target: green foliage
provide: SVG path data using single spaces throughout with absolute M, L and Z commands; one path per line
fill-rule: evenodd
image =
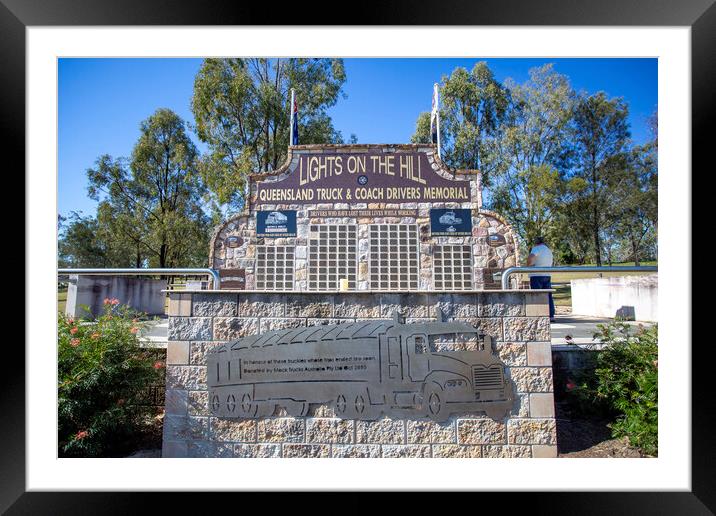
M 106 225 L 101 225 L 95 217 L 83 216 L 76 212 L 71 212 L 68 218 L 62 218 L 59 226 L 58 253 L 58 266 L 71 268 L 116 267 L 130 267 L 135 265 L 135 257 L 131 249 L 123 245 L 115 245 L 116 237 Z
M 524 84 L 507 79 L 503 84 L 497 81 L 486 63 L 478 62 L 471 71 L 459 67 L 442 79 L 440 108 L 442 159 L 452 169 L 473 168 L 482 171 L 485 188 L 485 206 L 504 215 L 517 232 L 522 243 L 529 246 L 536 235 L 545 236 L 555 255 L 555 264 L 593 262 L 600 264 L 604 256 L 609 262 L 655 259 L 657 235 L 657 113 L 649 120 L 654 140 L 643 146 L 630 147 L 627 104 L 620 98 L 610 98 L 603 92 L 590 95 L 575 92 L 566 76 L 556 72 L 551 64 L 531 69 Z M 411 142 L 430 143 L 430 112 L 419 113 Z
M 140 348 L 137 333 L 141 324 L 136 313 L 126 306 L 119 306 L 117 300 L 105 300 L 103 314 L 95 320 L 70 319 L 60 313 L 58 319 L 58 435 L 60 456 L 80 456 L 87 457 L 110 456 L 128 451 L 124 448 L 125 443 L 142 431 L 142 419 L 147 413 L 138 406 L 146 387 L 161 380 L 165 363 L 156 360 L 156 355 L 149 350 Z
M 299 144 L 342 143 L 342 136 L 333 126 L 327 111 L 343 95 L 342 88 L 346 78 L 342 59 L 259 59 L 205 59 L 196 77 L 191 106 L 199 138 L 208 145 L 210 151 L 202 158 L 199 169 L 202 177 L 219 204 L 228 204 L 234 211 L 242 206 L 246 178 L 250 173 L 273 170 L 284 164 L 289 143 L 290 89 L 295 89 L 298 112 Z
M 582 378 L 579 386 L 573 394 L 585 404 L 590 402 L 600 406 L 606 406 L 615 416 L 615 420 L 609 425 L 614 437 L 627 437 L 631 445 L 638 447 L 651 456 L 658 453 L 658 329 L 656 325 L 646 328 L 640 326 L 636 331 L 631 326 L 621 322 L 615 322 L 607 325 L 599 325 L 599 332 L 594 336 L 608 346 L 598 354 L 594 375 L 589 378 Z
M 99 201 L 96 219 L 96 231 L 106 236 L 108 246 L 112 249 L 122 249 L 133 257 L 134 267 L 188 267 L 205 265 L 208 255 L 208 238 L 210 219 L 204 212 L 204 196 L 206 190 L 197 170 L 198 151 L 186 133 L 184 121 L 170 109 L 159 109 L 140 124 L 141 134 L 133 149 L 131 160 L 104 155 L 98 158 L 94 168 L 87 170 L 90 197 Z

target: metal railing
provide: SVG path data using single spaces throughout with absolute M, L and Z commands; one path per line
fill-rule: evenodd
M 509 290 L 509 279 L 511 274 L 546 272 L 544 273 L 561 272 L 654 272 L 658 270 L 658 266 L 563 266 L 559 267 L 511 267 L 503 271 L 501 280 L 502 290 Z
M 129 276 L 134 275 L 159 275 L 163 276 L 204 275 L 211 277 L 213 287 L 218 288 L 220 284 L 219 272 L 211 268 L 65 268 L 63 269 L 58 269 L 58 275 L 105 275 L 112 276 L 125 275 Z

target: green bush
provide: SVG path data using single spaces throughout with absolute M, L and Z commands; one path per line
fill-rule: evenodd
M 106 456 L 126 452 L 127 443 L 141 433 L 146 411 L 140 404 L 148 386 L 156 382 L 162 377 L 164 365 L 151 350 L 140 347 L 137 334 L 141 326 L 137 313 L 113 300 L 105 299 L 102 315 L 95 320 L 71 319 L 59 313 L 58 324 L 58 423 L 59 455 L 91 457 Z
M 636 328 L 621 322 L 616 322 L 606 325 L 599 325 L 595 337 L 607 345 L 598 355 L 595 368 L 591 379 L 582 378 L 572 394 L 583 402 L 589 397 L 596 407 L 606 406 L 614 417 L 614 421 L 610 425 L 613 437 L 627 437 L 631 445 L 638 447 L 647 455 L 656 455 L 658 451 L 658 328 L 656 324 L 647 328 L 640 326 Z

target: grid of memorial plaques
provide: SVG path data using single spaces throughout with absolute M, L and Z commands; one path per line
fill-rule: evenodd
M 379 225 L 370 225 L 370 289 L 375 290 L 417 290 L 419 274 L 418 255 L 418 232 L 417 225 L 407 224 L 383 224 Z
M 294 276 L 294 247 L 290 246 L 269 246 L 257 246 L 256 269 L 256 290 L 293 290 Z
M 308 290 L 317 291 L 335 291 L 341 289 L 341 280 L 347 280 L 347 290 L 356 290 L 357 248 L 357 227 L 353 225 L 334 225 L 323 224 L 311 226 L 310 230 Z
M 433 252 L 434 286 L 435 290 L 472 290 L 473 286 L 473 282 L 471 249 L 469 245 L 435 245 Z

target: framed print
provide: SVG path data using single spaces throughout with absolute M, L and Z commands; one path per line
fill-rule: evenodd
M 708 306 L 691 300 L 691 171 L 706 167 L 707 129 L 714 115 L 716 8 L 711 1 L 574 3 L 561 0 L 397 5 L 355 10 L 349 22 L 330 19 L 335 7 L 274 9 L 252 4 L 174 2 L 109 2 L 0 0 L 1 107 L 7 141 L 26 173 L 27 333 L 24 349 L 7 341 L 2 400 L 0 508 L 11 513 L 127 510 L 141 502 L 119 491 L 348 490 L 452 491 L 530 491 L 514 498 L 515 507 L 553 512 L 705 513 L 716 509 L 711 422 L 715 406 L 708 391 L 712 348 L 693 342 L 692 318 Z M 557 372 L 545 286 L 532 293 L 500 291 L 499 274 L 524 262 L 534 239 L 545 236 L 530 214 L 514 211 L 510 188 L 498 189 L 508 163 L 534 158 L 518 152 L 534 133 L 508 141 L 516 158 L 486 144 L 462 167 L 452 124 L 465 118 L 440 114 L 453 93 L 444 87 L 453 68 L 522 59 L 524 70 L 507 63 L 501 79 L 515 126 L 531 124 L 523 108 L 538 97 L 526 64 L 547 59 L 585 62 L 575 86 L 598 98 L 603 70 L 619 76 L 617 65 L 596 66 L 599 60 L 643 61 L 652 81 L 630 85 L 633 97 L 650 99 L 618 137 L 629 149 L 649 146 L 648 124 L 659 122 L 649 157 L 657 156 L 662 181 L 649 192 L 662 243 L 654 236 L 649 249 L 661 255 L 661 346 L 653 366 L 663 393 L 658 400 L 658 451 L 641 458 L 588 459 L 559 450 L 561 415 L 554 411 L 555 391 L 573 382 Z M 213 289 L 168 293 L 167 352 L 154 366 L 166 369 L 161 452 L 142 460 L 64 455 L 58 425 L 58 332 L 67 319 L 57 315 L 58 224 L 88 219 L 76 212 L 87 185 L 60 179 L 60 167 L 87 178 L 92 209 L 105 199 L 108 235 L 130 234 L 117 248 L 125 261 L 140 267 L 180 267 L 165 248 L 218 271 L 222 281 Z M 265 144 L 234 156 L 237 133 L 227 130 L 228 111 L 214 79 L 236 71 L 220 64 L 232 58 L 282 59 L 286 57 L 381 63 L 361 77 L 361 92 L 369 101 L 333 126 L 330 117 L 341 107 L 343 68 L 294 69 L 321 75 L 326 86 L 280 100 L 291 118 L 255 128 Z M 356 367 L 359 346 L 375 346 L 366 391 L 320 385 L 320 404 L 285 385 L 266 407 L 258 386 L 223 388 L 245 365 L 233 361 L 231 345 L 293 346 L 300 341 L 320 350 L 324 333 L 338 347 L 350 330 L 353 356 L 334 358 L 341 368 Z M 167 217 L 158 225 L 112 198 L 114 179 L 151 169 L 157 126 L 175 129 L 173 161 L 177 190 L 202 182 L 181 200 L 201 223 Z M 443 88 L 411 111 L 410 130 L 400 141 L 360 140 L 351 127 L 372 135 L 387 135 L 398 107 L 379 102 L 378 90 L 393 88 L 407 98 L 418 69 L 430 60 L 455 60 L 448 68 L 421 73 Z M 561 194 L 536 200 L 558 206 L 590 179 L 586 173 L 571 183 L 544 164 L 524 168 L 535 182 Z M 440 366 L 446 352 L 483 354 L 479 366 Z M 576 257 L 582 242 L 611 238 L 597 230 L 553 252 Z M 171 228 L 181 246 L 141 238 L 158 226 Z M 98 79 L 74 64 L 93 61 L 118 66 Z M 648 158 L 610 162 L 608 181 Z M 556 153 L 550 164 L 579 161 L 577 144 Z M 320 357 L 298 355 L 303 364 L 280 364 L 281 368 L 324 367 Z M 486 137 L 491 119 L 480 118 L 474 133 L 460 133 L 464 139 Z M 93 109 L 112 108 L 112 115 L 88 129 Z M 379 67 L 400 67 L 404 82 L 386 80 Z M 507 419 L 491 418 L 491 401 L 514 411 Z M 570 230 L 582 212 L 575 210 L 571 223 L 551 228 L 548 238 Z M 489 330 L 488 337 L 460 324 L 470 317 Z M 66 161 L 69 144 L 94 158 Z M 181 88 L 171 70 L 176 63 L 188 63 Z M 219 415 L 236 412 L 252 415 L 247 425 Z M 88 114 L 64 125 L 68 108 Z M 450 329 L 451 339 L 434 339 L 440 325 Z M 73 332 L 66 339 L 70 350 L 81 344 Z M 592 263 L 586 250 L 573 262 Z M 339 417 L 374 410 L 368 418 Z M 272 152 L 276 139 L 292 143 Z M 72 429 L 75 442 L 88 436 Z M 485 80 L 480 74 L 460 86 Z M 427 381 L 435 371 L 446 378 Z

